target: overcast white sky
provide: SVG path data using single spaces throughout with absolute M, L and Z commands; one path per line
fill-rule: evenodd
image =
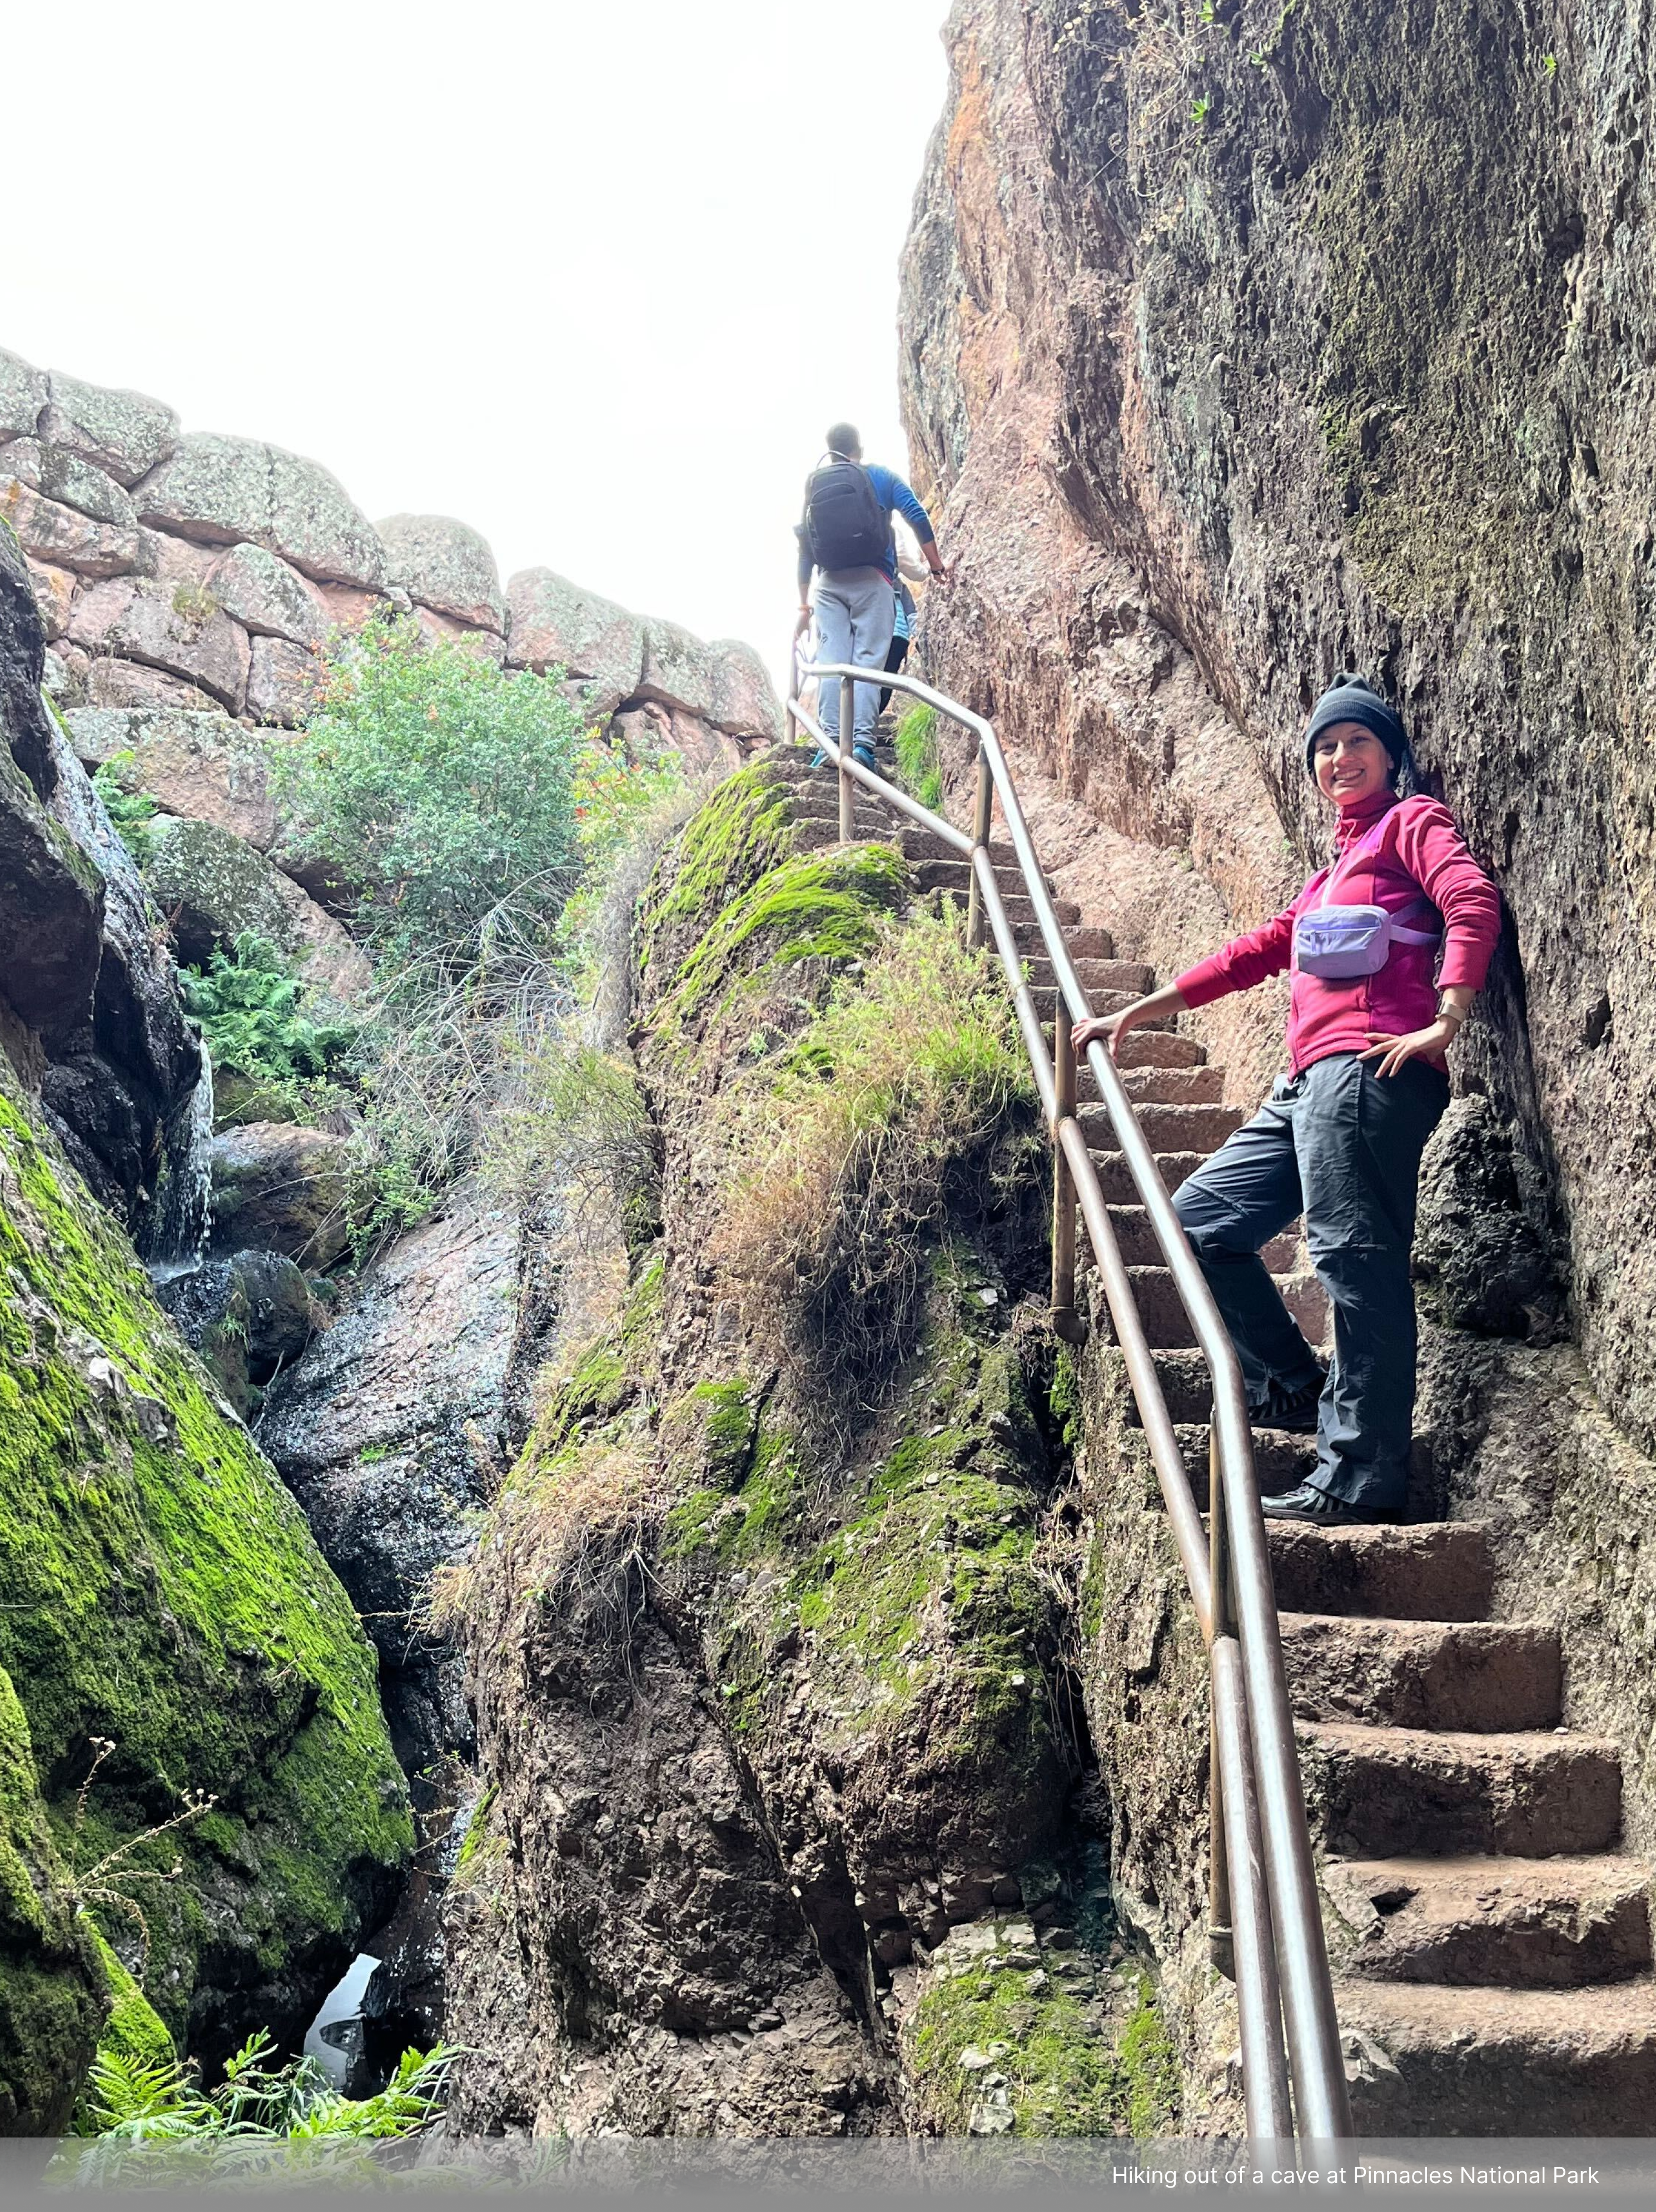
M 6 161 L 15 195 L 0 290 L 0 343 L 41 366 L 149 392 L 179 409 L 186 428 L 253 434 L 324 461 L 373 519 L 399 510 L 452 514 L 485 532 L 503 572 L 545 563 L 635 608 L 754 641 L 774 665 L 785 655 L 793 602 L 792 523 L 828 421 L 857 420 L 870 457 L 906 465 L 896 408 L 896 265 L 927 137 L 943 105 L 943 0 L 525 0 L 385 8 L 380 0 L 85 1 L 13 13 L 6 31 Z

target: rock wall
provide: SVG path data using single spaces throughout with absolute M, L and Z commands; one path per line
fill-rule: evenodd
M 997 711 L 1033 787 L 1064 888 L 1090 892 L 1122 944 L 1170 970 L 1223 933 L 1260 920 L 1319 854 L 1322 832 L 1300 761 L 1304 707 L 1339 665 L 1366 666 L 1396 695 L 1413 728 L 1424 781 L 1453 807 L 1507 899 L 1508 933 L 1461 1054 L 1467 1077 L 1519 1123 L 1568 1261 L 1573 1324 L 1605 1405 L 1647 1448 L 1656 1437 L 1647 1065 L 1656 1037 L 1652 945 L 1651 617 L 1656 556 L 1648 501 L 1655 355 L 1648 13 L 1571 5 L 1220 6 L 1211 26 L 1183 5 L 1134 11 L 1112 0 L 961 0 L 949 21 L 954 92 L 923 180 L 905 275 L 902 363 L 916 466 L 961 562 L 960 588 L 929 609 L 924 650 L 937 676 Z M 1206 1024 L 1247 1090 L 1271 1068 L 1278 1009 L 1224 1009 Z
M 1429 1316 L 1415 1480 L 1433 1509 L 1492 1525 L 1504 1609 L 1561 1627 L 1570 1723 L 1615 1735 L 1623 1752 L 1630 1837 L 1656 1833 L 1647 1590 L 1656 1424 L 1651 1114 L 1655 539 L 1650 499 L 1656 373 L 1651 9 L 1394 0 L 1303 8 L 1258 0 L 1134 7 L 1121 0 L 958 0 L 948 25 L 952 92 L 922 179 L 904 272 L 901 371 L 915 476 L 959 572 L 927 605 L 919 651 L 936 681 L 997 717 L 1057 884 L 1165 975 L 1276 909 L 1325 850 L 1300 745 L 1306 707 L 1339 666 L 1366 668 L 1397 700 L 1413 729 L 1422 785 L 1447 800 L 1504 894 L 1507 927 L 1457 1058 L 1459 1101 L 1429 1155 L 1416 1262 Z M 1106 1391 L 1087 1423 L 1107 1573 L 1088 1704 L 1113 1804 L 1118 1895 L 1174 1972 L 1190 1963 L 1187 2046 L 1202 2048 L 1196 1813 L 1203 1755 L 1174 1571 L 1148 1516 Z M 1278 1064 L 1283 999 L 1270 988 L 1191 1018 L 1250 1104 Z
M 449 1903 L 449 2034 L 474 2051 L 461 2070 L 453 2120 L 462 2132 L 806 2136 L 955 2132 L 1103 2133 L 1168 2119 L 1157 2018 L 1111 1926 L 1066 1664 L 1069 1474 L 1057 1347 L 1024 1292 L 1045 1264 L 1038 1182 L 992 1171 L 1018 1150 L 1036 1109 L 1016 1083 L 941 1183 L 914 1257 L 917 1310 L 896 1320 L 885 1283 L 858 1283 L 879 1353 L 858 1368 L 842 1324 L 807 1364 L 785 1358 L 721 1243 L 743 1206 L 740 1107 L 828 1042 L 812 1032 L 832 990 L 852 993 L 913 881 L 890 846 L 835 848 L 815 794 L 767 763 L 726 781 L 664 854 L 639 915 L 634 1040 L 661 1169 L 641 1243 L 612 1304 L 555 1343 L 531 1439 L 494 1502 L 476 1555 L 441 1601 L 465 1638 L 477 1724 L 480 1796 L 460 1844 Z M 864 1096 L 855 1054 L 834 1061 L 838 1082 Z
M 40 1101 L 49 1121 L 87 1182 L 139 1237 L 165 1207 L 161 1186 L 168 1169 L 169 1133 L 187 1106 L 202 1073 L 201 1052 L 178 1001 L 170 957 L 135 869 L 40 690 L 43 640 L 23 562 L 11 537 L 0 531 L 0 1044 Z
M 706 643 L 673 623 L 636 616 L 543 568 L 521 571 L 502 588 L 490 547 L 476 531 L 449 517 L 399 514 L 372 525 L 325 466 L 251 438 L 184 432 L 173 410 L 132 392 L 103 390 L 0 350 L 0 512 L 23 547 L 52 651 L 47 686 L 64 709 L 173 709 L 287 725 L 305 711 L 330 633 L 355 627 L 379 605 L 412 614 L 428 635 L 455 639 L 500 665 L 537 670 L 560 665 L 597 723 L 621 715 L 628 736 L 672 745 L 695 765 L 736 764 L 746 745 L 776 735 L 780 721 L 769 678 L 754 649 L 734 640 Z
M 88 1939 L 93 1913 L 173 2035 L 211 2067 L 258 2025 L 295 2039 L 359 1943 L 389 1911 L 412 1841 L 406 1791 L 379 1712 L 373 1651 L 291 1498 L 159 1310 L 121 1232 L 83 1188 L 0 1054 L 0 1255 L 8 1286 L 0 1348 L 0 1578 L 7 1600 L 0 1610 L 0 2132 L 51 2133 L 64 2124 L 117 1981 Z M 193 1791 L 215 1801 L 203 1816 L 179 1820 Z

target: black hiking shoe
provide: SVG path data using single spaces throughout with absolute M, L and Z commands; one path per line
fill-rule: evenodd
M 1271 1398 L 1257 1418 L 1257 1425 L 1288 1433 L 1313 1436 L 1318 1431 L 1319 1401 L 1324 1386 L 1320 1380 L 1290 1398 Z
M 1261 1498 L 1261 1512 L 1268 1518 L 1289 1520 L 1327 1527 L 1367 1524 L 1378 1518 L 1350 1506 L 1329 1493 L 1307 1484 L 1304 1484 L 1280 1496 Z

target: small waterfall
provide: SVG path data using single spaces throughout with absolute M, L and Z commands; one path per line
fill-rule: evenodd
M 174 1114 L 166 1133 L 163 1166 L 145 1240 L 145 1259 L 152 1279 L 164 1282 L 194 1271 L 202 1261 L 210 1230 L 211 1154 L 214 1115 L 213 1080 L 209 1054 L 204 1039 L 201 1042 L 202 1073 L 190 1097 Z

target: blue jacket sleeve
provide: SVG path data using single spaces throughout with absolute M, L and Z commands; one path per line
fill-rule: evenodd
M 926 511 L 911 488 L 894 474 L 890 476 L 891 504 L 910 526 L 922 545 L 935 541 L 935 532 Z

